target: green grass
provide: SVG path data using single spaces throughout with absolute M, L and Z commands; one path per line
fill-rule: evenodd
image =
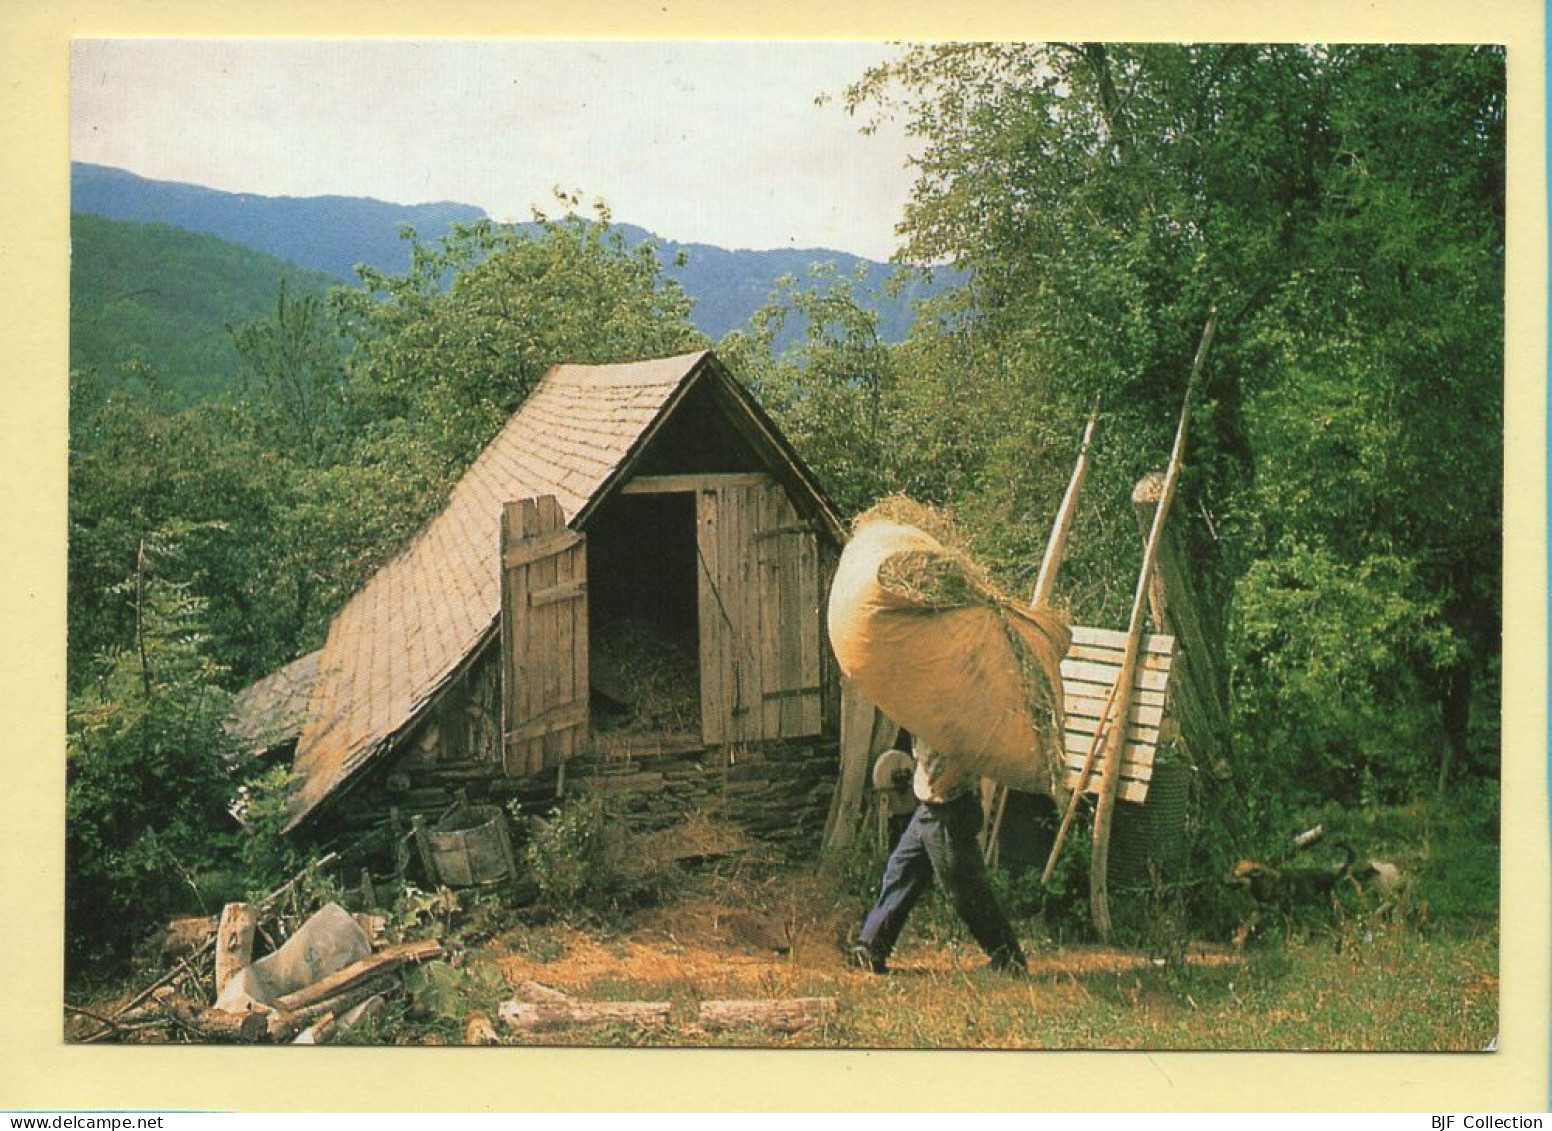
M 1485 1047 L 1498 1032 L 1497 939 L 1490 931 L 1417 931 L 1400 926 L 1356 927 L 1340 938 L 1253 947 L 1242 956 L 1218 955 L 1214 965 L 1161 965 L 1125 952 L 1081 948 L 1048 950 L 1033 956 L 1034 976 L 1023 982 L 985 971 L 972 945 L 917 942 L 901 950 L 897 971 L 881 978 L 837 967 L 707 979 L 603 977 L 570 989 L 573 997 L 596 1000 L 668 1000 L 674 1005 L 670 1027 L 657 1035 L 582 1028 L 514 1038 L 522 1043 L 611 1046 L 640 1044 L 791 1047 L 1411 1051 L 1473 1051 Z M 832 996 L 840 1008 L 835 1023 L 789 1036 L 760 1031 L 703 1034 L 694 1026 L 697 1002 L 713 997 Z

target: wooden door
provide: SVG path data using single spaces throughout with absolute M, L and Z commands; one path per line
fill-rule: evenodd
M 521 778 L 561 764 L 585 748 L 589 734 L 588 616 L 586 546 L 583 536 L 567 528 L 562 510 L 552 495 L 505 504 L 502 521 L 502 654 L 504 765 L 507 775 Z
M 816 735 L 822 730 L 818 535 L 812 524 L 801 520 L 783 488 L 769 480 L 760 484 L 718 486 L 697 492 L 698 529 L 703 737 L 708 745 Z

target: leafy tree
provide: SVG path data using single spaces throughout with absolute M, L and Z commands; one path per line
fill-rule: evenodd
M 895 434 L 898 405 L 893 354 L 878 336 L 878 313 L 859 302 L 856 289 L 864 280 L 838 276 L 831 268 L 815 271 L 805 287 L 791 276 L 779 280 L 777 290 L 751 320 L 748 332 L 734 332 L 720 344 L 719 355 L 777 418 L 787 436 L 800 448 L 844 513 L 859 511 L 882 495 L 898 489 L 899 444 Z M 777 349 L 794 324 L 802 328 L 802 337 L 784 352 Z
M 846 95 L 852 110 L 903 114 L 920 142 L 919 178 L 901 230 L 904 259 L 959 267 L 969 279 L 959 308 L 918 324 L 900 380 L 972 437 L 973 454 L 953 478 L 953 502 L 1009 576 L 1036 557 L 1089 403 L 1101 404 L 1101 444 L 1062 585 L 1083 620 L 1119 622 L 1131 593 L 1139 546 L 1126 495 L 1138 474 L 1164 461 L 1192 352 L 1210 305 L 1220 308 L 1220 333 L 1198 398 L 1177 520 L 1192 544 L 1195 579 L 1231 650 L 1243 761 L 1285 793 L 1355 795 L 1371 776 L 1388 797 L 1419 790 L 1444 760 L 1493 773 L 1492 727 L 1474 724 L 1496 699 L 1502 386 L 1503 51 L 1486 47 L 943 44 L 916 48 L 866 75 Z
M 337 314 L 356 344 L 350 360 L 349 392 L 355 412 L 370 434 L 393 443 L 423 444 L 442 462 L 445 477 L 461 471 L 526 397 L 546 369 L 561 361 L 598 363 L 667 355 L 705 344 L 688 320 L 690 304 L 677 285 L 664 281 L 653 244 L 629 248 L 600 205 L 597 222 L 540 220 L 538 232 L 484 222 L 455 226 L 436 246 L 414 242 L 410 272 L 398 277 L 363 269 L 364 290 L 334 292 Z
M 66 816 L 67 862 L 66 916 L 68 955 L 73 973 L 96 955 L 123 956 L 137 939 L 172 908 L 200 897 L 193 877 L 210 864 L 226 833 L 225 807 L 232 797 L 234 755 L 223 727 L 229 701 L 220 686 L 223 671 L 209 656 L 203 626 L 204 603 L 174 578 L 179 540 L 196 532 L 190 525 L 174 524 L 145 539 L 133 573 L 111 590 L 126 605 L 134 630 L 125 645 L 104 650 L 90 680 L 70 700 L 68 715 Z
M 275 311 L 272 318 L 251 322 L 232 333 L 234 347 L 242 362 L 238 390 L 243 419 L 265 445 L 305 466 L 321 466 L 338 456 L 343 442 L 346 407 L 344 383 L 344 344 L 321 297 L 310 294 L 292 298 L 283 279 L 278 287 Z

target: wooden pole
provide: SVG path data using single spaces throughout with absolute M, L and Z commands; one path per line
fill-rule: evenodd
M 1087 788 L 1099 750 L 1108 733 L 1120 684 L 1119 680 L 1111 689 L 1101 713 L 1098 725 L 1082 766 L 1078 782 L 1071 794 L 1052 846 L 1041 880 L 1043 886 L 1049 885 L 1080 800 Z
M 1178 482 L 1189 425 L 1191 400 L 1215 332 L 1216 309 L 1209 314 L 1188 382 L 1163 487 L 1145 549 L 1130 616 L 1126 644 L 1117 680 L 1113 710 L 1116 719 L 1124 720 L 1129 716 L 1140 643 L 1148 607 L 1148 597 L 1162 532 Z M 1108 941 L 1112 927 L 1108 898 L 1108 859 L 1111 826 L 1114 814 L 1127 727 L 1123 724 L 1110 728 L 1105 742 L 1105 762 L 1096 810 L 1090 876 L 1091 917 L 1103 940 Z
M 1088 417 L 1072 476 L 1054 521 L 1030 601 L 1033 608 L 1047 603 L 1055 584 L 1056 575 L 1065 556 L 1065 544 L 1075 516 L 1078 497 L 1086 477 L 1089 463 L 1089 451 L 1097 420 L 1097 403 Z
M 1054 520 L 1030 600 L 1031 607 L 1038 607 L 1048 603 L 1060 567 L 1065 556 L 1065 545 L 1076 513 L 1077 503 L 1089 467 L 1089 453 L 1098 415 L 1097 398 L 1087 420 L 1074 468 L 1067 488 Z M 995 785 L 989 802 L 990 818 L 984 848 L 984 856 L 988 865 L 995 867 L 998 861 L 1001 829 L 1007 808 L 1009 791 L 1005 786 Z

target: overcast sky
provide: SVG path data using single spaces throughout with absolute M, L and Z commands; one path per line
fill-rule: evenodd
M 617 220 L 639 224 L 665 237 L 737 248 L 826 247 L 887 259 L 911 180 L 903 129 L 894 124 L 866 137 L 837 102 L 815 106 L 816 94 L 835 94 L 894 49 L 882 44 L 746 44 L 90 40 L 75 43 L 72 62 L 72 157 L 155 178 L 268 195 L 351 194 L 410 204 L 447 199 L 479 206 L 499 220 L 528 219 L 532 206 L 552 206 L 555 185 L 607 200 Z

